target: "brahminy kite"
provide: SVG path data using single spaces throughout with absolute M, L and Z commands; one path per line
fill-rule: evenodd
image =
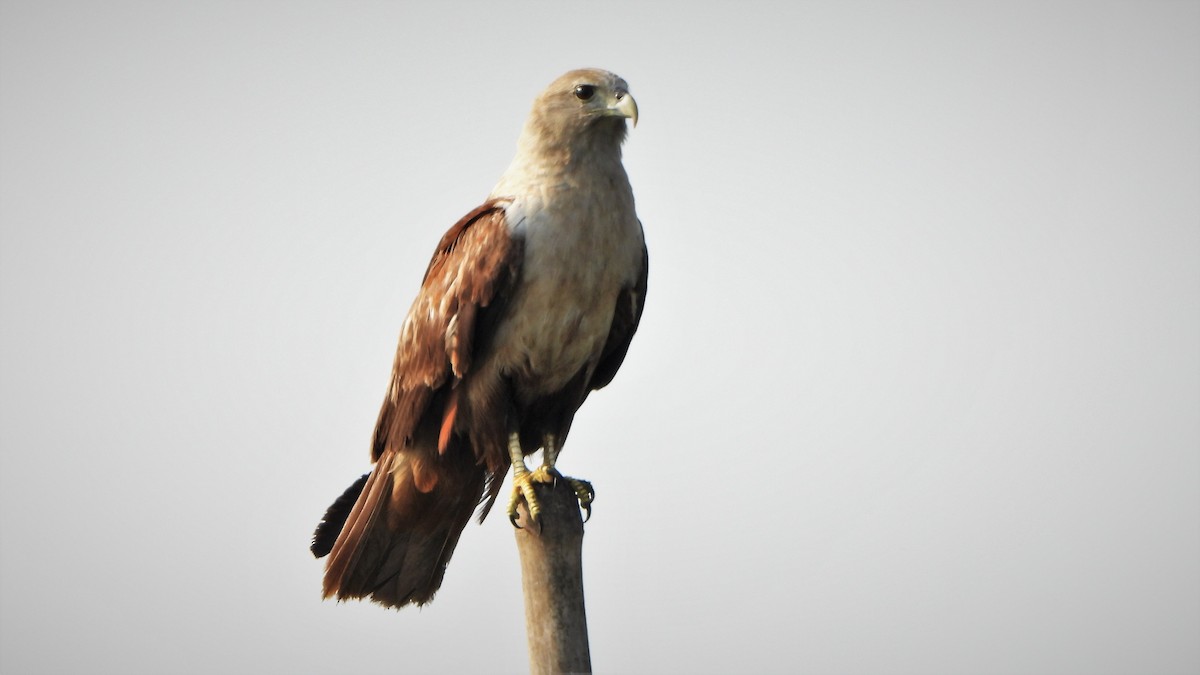
M 428 603 L 437 591 L 463 528 L 479 506 L 481 522 L 494 503 L 510 466 L 515 484 L 506 511 L 515 526 L 521 498 L 535 523 L 540 510 L 532 483 L 568 479 L 589 515 L 594 494 L 588 482 L 562 477 L 555 465 L 577 410 L 591 392 L 609 384 L 622 364 L 641 317 L 647 285 L 648 257 L 621 153 L 628 118 L 636 126 L 638 109 L 625 81 L 606 70 L 584 69 L 564 73 L 536 98 L 518 142 L 517 154 L 486 201 L 451 227 L 438 244 L 418 294 L 402 326 L 391 378 L 373 435 L 372 470 L 349 488 L 328 510 L 313 536 L 312 551 L 319 558 L 329 553 L 324 580 L 324 597 L 367 598 L 389 607 Z M 544 463 L 531 472 L 523 458 L 541 449 Z

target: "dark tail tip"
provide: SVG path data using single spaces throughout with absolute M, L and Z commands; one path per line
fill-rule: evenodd
M 330 553 L 354 505 L 363 489 L 370 474 L 368 472 L 354 482 L 327 510 L 323 518 L 314 531 L 310 549 L 316 558 L 324 557 Z

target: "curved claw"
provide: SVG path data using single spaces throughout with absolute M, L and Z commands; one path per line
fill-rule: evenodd
M 515 529 L 521 530 L 525 529 L 519 523 L 519 514 L 514 512 L 509 518 L 510 522 Z M 540 535 L 543 531 L 543 522 L 539 519 L 532 519 L 537 526 L 537 530 Z
M 529 520 L 540 525 L 540 516 L 541 507 L 533 488 L 533 478 L 527 473 L 520 476 L 514 476 L 514 486 L 508 504 L 507 512 L 511 524 L 518 529 L 523 529 L 518 523 L 518 511 L 517 507 L 519 500 L 523 497 L 526 503 Z
M 533 488 L 534 482 L 552 483 L 559 479 L 567 481 L 577 498 L 580 508 L 585 512 L 584 523 L 588 522 L 592 514 L 591 505 L 595 498 L 595 491 L 589 481 L 563 476 L 554 468 L 543 465 L 534 471 L 514 475 L 514 483 L 507 510 L 510 522 L 515 529 L 524 529 L 519 523 L 518 503 L 521 498 L 525 499 L 529 520 L 538 525 L 538 532 L 542 531 L 542 523 L 540 517 L 541 506 Z
M 576 494 L 580 507 L 585 511 L 586 515 L 583 522 L 586 523 L 590 518 L 592 513 L 591 509 L 591 505 L 595 497 L 595 492 L 593 487 L 589 481 L 572 478 L 567 478 L 568 482 Z

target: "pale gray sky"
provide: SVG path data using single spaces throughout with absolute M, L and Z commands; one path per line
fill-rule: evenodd
M 367 467 L 369 440 L 402 319 L 441 232 L 484 197 L 507 164 L 532 97 L 560 72 L 585 65 L 611 69 L 628 80 L 643 113 L 625 153 L 651 252 L 650 292 L 641 331 L 616 382 L 585 405 L 561 460 L 564 471 L 594 480 L 598 494 L 584 549 L 593 662 L 599 672 L 974 673 L 1193 673 L 1200 667 L 1200 3 L 588 3 L 2 2 L 0 10 L 0 671 L 7 673 L 280 673 L 521 672 L 527 668 L 517 552 L 503 516 L 467 529 L 435 603 L 421 611 L 319 601 L 321 565 L 307 554 L 308 536 L 327 504 Z

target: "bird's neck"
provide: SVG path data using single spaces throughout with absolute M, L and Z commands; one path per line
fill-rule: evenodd
M 520 138 L 517 153 L 492 195 L 519 194 L 521 186 L 564 184 L 577 184 L 585 180 L 607 180 L 625 175 L 621 160 L 621 144 L 625 135 L 625 125 L 622 119 L 611 118 L 599 120 L 582 133 L 557 133 L 538 125 L 536 120 L 530 120 Z

